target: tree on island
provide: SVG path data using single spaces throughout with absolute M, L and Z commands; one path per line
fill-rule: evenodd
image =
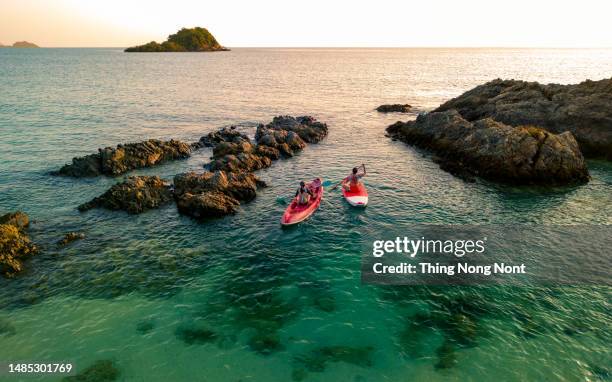
M 183 28 L 176 33 L 169 36 L 167 40 L 160 44 L 154 41 L 152 41 L 146 44 L 125 49 L 125 52 L 193 52 L 216 51 L 224 51 L 229 50 L 219 44 L 213 35 L 212 35 L 206 28 L 197 27 L 193 28 Z

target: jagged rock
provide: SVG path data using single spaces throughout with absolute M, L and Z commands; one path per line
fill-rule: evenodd
M 272 130 L 292 132 L 296 133 L 304 142 L 311 143 L 316 143 L 322 140 L 327 135 L 328 131 L 327 124 L 319 122 L 313 117 L 309 116 L 294 117 L 290 116 L 278 116 L 273 118 L 272 122 L 265 126 L 265 130 L 259 128 L 255 138 L 259 144 L 262 133 L 268 133 L 268 130 Z
M 214 147 L 220 143 L 225 142 L 234 143 L 249 142 L 250 144 L 250 139 L 245 134 L 241 133 L 237 130 L 235 126 L 232 126 L 228 128 L 226 127 L 221 129 L 210 133 L 205 136 L 201 137 L 199 141 L 196 143 L 197 147 Z
M 175 195 L 179 212 L 198 218 L 218 217 L 235 213 L 241 202 L 249 202 L 255 198 L 257 189 L 265 187 L 265 183 L 261 181 L 252 173 L 227 173 L 223 171 L 215 171 L 198 174 L 193 172 L 178 175 L 174 177 Z
M 251 153 L 241 153 L 237 155 L 229 154 L 214 160 L 205 166 L 205 167 L 211 171 L 216 171 L 220 170 L 228 172 L 250 172 L 266 168 L 271 166 L 272 162 L 270 158 L 266 156 L 263 156 Z
M 435 112 L 445 111 L 455 109 L 468 121 L 474 121 L 487 117 L 511 126 L 534 125 L 555 133 L 572 132 L 585 156 L 612 160 L 612 78 L 598 81 L 586 81 L 579 84 L 569 85 L 550 84 L 545 85 L 534 82 L 498 79 L 479 86 L 441 105 Z
M 176 198 L 177 206 L 180 213 L 201 219 L 208 218 L 222 217 L 236 212 L 240 205 L 239 201 L 221 192 L 211 191 L 198 194 L 192 194 L 187 192 Z
M 119 145 L 115 148 L 108 147 L 103 149 L 99 149 L 98 153 L 89 155 L 82 157 L 73 158 L 72 163 L 64 166 L 58 171 L 51 173 L 54 175 L 59 175 L 77 177 L 89 177 L 103 175 L 117 176 L 131 170 L 140 168 L 153 166 L 170 160 L 183 159 L 190 156 L 192 148 L 189 144 L 176 140 L 164 141 L 153 139 L 142 142 L 134 143 Z
M 0 224 L 7 224 L 12 225 L 16 227 L 20 230 L 26 230 L 29 226 L 29 219 L 28 215 L 20 211 L 9 213 L 0 216 Z
M 253 152 L 254 148 L 252 144 L 246 141 L 234 143 L 226 142 L 222 142 L 216 145 L 213 150 L 213 158 L 219 158 L 226 155 L 237 155 L 241 153 L 248 153 Z
M 385 113 L 392 112 L 396 112 L 405 113 L 410 112 L 411 108 L 411 105 L 407 104 L 385 104 L 377 107 L 376 111 Z
M 102 207 L 111 210 L 122 210 L 126 211 L 130 214 L 136 214 L 141 213 L 147 210 L 157 208 L 166 203 L 172 201 L 172 193 L 167 182 L 156 176 L 133 176 L 120 183 L 114 185 L 102 195 L 77 207 L 81 211 L 85 211 L 94 208 Z
M 466 120 L 455 110 L 419 115 L 416 121 L 398 122 L 387 129 L 389 134 L 403 141 L 432 151 L 440 157 L 439 162 L 448 163 L 448 168 L 461 169 L 490 180 L 514 184 L 538 184 L 561 185 L 587 182 L 589 178 L 587 167 L 576 141 L 570 132 L 554 134 L 532 126 L 512 127 L 488 118 L 471 122 Z
M 29 220 L 27 215 L 21 212 L 16 212 L 3 215 L 0 219 L 0 274 L 7 277 L 11 277 L 23 269 L 23 260 L 39 251 L 31 241 L 25 231 L 29 224 Z
M 60 240 L 57 243 L 58 246 L 65 246 L 73 242 L 73 241 L 80 240 L 85 238 L 85 234 L 80 232 L 69 232 Z

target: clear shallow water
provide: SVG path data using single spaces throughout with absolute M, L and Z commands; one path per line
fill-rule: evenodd
M 81 370 L 98 359 L 114 359 L 124 380 L 282 381 L 301 378 L 307 381 L 483 380 L 498 376 L 503 380 L 596 380 L 611 375 L 609 287 L 543 288 L 479 287 L 374 287 L 360 284 L 361 238 L 416 224 L 611 224 L 612 165 L 605 162 L 589 162 L 593 182 L 581 187 L 556 189 L 510 188 L 482 182 L 467 184 L 444 172 L 420 152 L 383 136 L 386 125 L 415 116 L 382 115 L 372 110 L 381 103 L 405 102 L 426 111 L 478 84 L 497 77 L 566 83 L 609 77 L 612 72 L 612 50 L 254 49 L 241 49 L 215 54 L 126 54 L 114 49 L 3 49 L 0 58 L 0 211 L 24 210 L 36 221 L 30 232 L 45 251 L 28 263 L 28 270 L 16 280 L 0 280 L 0 323 L 12 329 L 0 333 L 0 360 L 73 360 Z M 173 205 L 137 216 L 100 210 L 79 214 L 75 206 L 103 192 L 120 178 L 66 179 L 45 175 L 76 156 L 95 152 L 98 147 L 149 138 L 178 138 L 193 140 L 221 126 L 239 124 L 247 131 L 279 114 L 312 115 L 329 124 L 330 136 L 290 160 L 279 161 L 258 174 L 271 185 L 235 216 L 200 224 L 177 213 Z M 354 164 L 367 163 L 371 205 L 361 212 L 348 208 L 337 195 L 329 194 L 314 218 L 292 230 L 281 230 L 278 221 L 285 206 L 277 197 L 290 194 L 298 180 L 316 177 L 338 181 Z M 178 172 L 200 169 L 212 152 L 203 149 L 189 159 L 133 173 L 156 174 L 169 179 Z M 85 231 L 87 238 L 59 251 L 53 244 L 69 230 Z M 204 328 L 216 333 L 208 339 L 185 335 Z

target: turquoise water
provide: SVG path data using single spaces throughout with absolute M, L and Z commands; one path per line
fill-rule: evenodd
M 513 188 L 482 182 L 468 184 L 444 172 L 420 152 L 383 136 L 387 124 L 415 116 L 381 115 L 373 110 L 381 103 L 408 102 L 418 110 L 428 110 L 478 84 L 497 77 L 566 83 L 609 77 L 612 72 L 612 50 L 270 49 L 240 49 L 216 54 L 124 54 L 118 49 L 0 49 L 0 211 L 25 210 L 34 221 L 30 235 L 43 249 L 20 277 L 0 283 L 0 360 L 72 361 L 80 371 L 99 359 L 113 359 L 125 381 L 203 380 L 208 381 L 389 381 L 418 380 L 444 381 L 489 380 L 606 380 L 612 371 L 609 287 L 381 287 L 360 284 L 360 261 L 363 239 L 417 224 L 612 224 L 612 165 L 607 162 L 588 162 L 593 180 L 585 186 L 553 189 Z M 75 207 L 101 193 L 121 178 L 67 179 L 47 176 L 74 156 L 95 152 L 98 147 L 151 138 L 195 139 L 219 127 L 235 124 L 247 132 L 278 114 L 312 115 L 329 124 L 330 136 L 291 159 L 280 161 L 257 174 L 271 185 L 235 216 L 203 223 L 179 215 L 172 205 L 136 216 L 102 210 L 79 213 Z M 285 207 L 278 197 L 289 195 L 299 180 L 316 177 L 338 181 L 352 166 L 367 163 L 370 204 L 365 210 L 352 210 L 335 194 L 327 194 L 320 210 L 310 220 L 293 230 L 282 230 L 278 222 Z M 133 173 L 159 175 L 170 180 L 175 173 L 200 169 L 212 153 L 205 148 L 188 159 Z M 87 238 L 61 250 L 54 245 L 68 230 L 84 231 Z

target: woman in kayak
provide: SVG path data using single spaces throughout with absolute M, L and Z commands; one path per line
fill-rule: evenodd
M 296 192 L 295 196 L 297 199 L 298 204 L 304 205 L 309 203 L 310 197 L 314 197 L 314 195 L 312 191 L 309 187 L 306 187 L 305 182 L 301 180 L 300 185 L 300 186 Z
M 352 173 L 348 176 L 342 181 L 342 187 L 347 190 L 349 190 L 354 187 L 355 187 L 360 183 L 360 179 L 364 177 L 366 175 L 366 171 L 365 166 L 363 163 L 360 167 L 364 170 L 360 173 L 358 167 L 356 167 L 352 169 Z

